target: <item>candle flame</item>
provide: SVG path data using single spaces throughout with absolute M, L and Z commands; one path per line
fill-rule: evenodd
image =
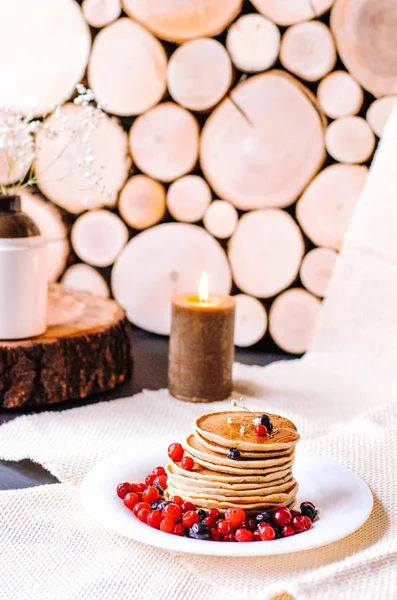
M 207 272 L 203 272 L 200 278 L 199 289 L 199 298 L 200 302 L 208 302 L 209 298 L 209 285 L 208 276 Z

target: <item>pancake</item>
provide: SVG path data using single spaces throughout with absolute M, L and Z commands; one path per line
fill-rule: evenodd
M 232 503 L 237 505 L 258 504 L 262 503 L 274 506 L 287 503 L 291 501 L 293 497 L 295 497 L 298 490 L 298 484 L 295 482 L 289 486 L 285 492 L 276 492 L 264 494 L 251 494 L 251 496 L 234 496 L 226 496 L 220 493 L 216 493 L 209 495 L 193 491 L 185 491 L 184 496 L 186 499 L 194 502 L 198 499 L 202 500 L 206 500 L 210 502 L 214 501 L 218 503 Z M 171 496 L 180 494 L 180 489 L 169 485 L 166 492 Z
M 293 462 L 293 454 L 288 460 L 281 465 L 277 465 L 269 466 L 268 469 L 264 468 L 245 468 L 238 466 L 234 466 L 215 464 L 211 461 L 207 461 L 190 454 L 190 452 L 186 449 L 185 454 L 192 457 L 196 464 L 203 466 L 203 467 L 217 472 L 240 475 L 246 474 L 251 475 L 258 475 L 260 476 L 269 471 L 273 472 L 280 468 L 292 468 Z M 233 463 L 238 465 L 240 461 L 230 461 Z
M 253 459 L 268 458 L 278 458 L 290 454 L 291 450 L 289 447 L 285 450 L 267 451 L 262 452 L 260 451 L 248 451 L 239 449 L 242 459 L 253 458 Z M 227 455 L 230 449 L 229 447 L 221 446 L 213 442 L 209 441 L 204 438 L 196 431 L 195 431 L 194 435 L 205 447 L 219 454 Z
M 205 487 L 192 485 L 192 482 L 188 483 L 182 482 L 169 477 L 168 484 L 177 489 L 182 493 L 187 492 L 193 492 L 201 496 L 209 495 L 207 496 L 220 495 L 230 497 L 239 497 L 260 496 L 267 494 L 286 492 L 294 485 L 295 481 L 292 476 L 288 481 L 273 485 L 269 485 L 265 487 L 258 486 L 250 489 L 231 489 L 220 487 Z
M 193 479 L 208 480 L 215 482 L 221 481 L 229 483 L 263 483 L 277 480 L 291 473 L 291 465 L 286 466 L 285 468 L 272 470 L 271 472 L 264 474 L 256 475 L 258 474 L 249 474 L 245 471 L 241 474 L 227 474 L 222 472 L 218 472 L 213 469 L 208 469 L 196 464 L 194 470 L 188 472 L 169 459 L 169 462 L 166 468 L 166 472 L 171 468 L 173 472 L 186 476 L 187 472 Z
M 294 424 L 286 418 L 271 414 L 268 415 L 272 420 L 274 428 L 272 432 L 265 436 L 256 436 L 254 432 L 253 415 L 246 411 L 225 411 L 223 412 L 217 412 L 204 415 L 197 419 L 195 423 L 195 431 L 203 438 L 208 441 L 227 448 L 236 447 L 240 450 L 253 451 L 261 451 L 261 452 L 293 449 L 298 441 L 300 437 Z M 259 418 L 263 413 L 256 412 L 255 415 Z M 228 419 L 232 419 L 232 424 L 228 423 Z M 241 427 L 245 428 L 245 432 L 241 432 Z
M 205 466 L 209 463 L 216 465 L 232 467 L 234 469 L 239 469 L 239 473 L 246 468 L 247 472 L 253 469 L 264 469 L 285 464 L 289 462 L 293 459 L 294 454 L 293 450 L 281 457 L 275 458 L 255 458 L 246 460 L 242 459 L 235 460 L 227 458 L 224 454 L 219 454 L 203 445 L 198 436 L 191 434 L 186 440 L 186 451 L 193 457 L 196 462 Z

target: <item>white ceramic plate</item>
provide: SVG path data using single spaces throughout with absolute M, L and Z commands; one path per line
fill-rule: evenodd
M 117 485 L 122 481 L 139 482 L 157 466 L 165 464 L 167 459 L 165 446 L 149 446 L 110 457 L 93 468 L 86 477 L 81 488 L 81 498 L 86 509 L 92 516 L 106 527 L 128 538 L 172 551 L 199 554 L 223 556 L 259 556 L 283 554 L 316 548 L 344 538 L 359 528 L 368 518 L 372 510 L 373 502 L 372 493 L 365 483 L 358 475 L 339 463 L 325 457 L 297 449 L 294 470 L 294 475 L 301 487 L 297 498 L 298 503 L 307 500 L 315 503 L 321 512 L 320 520 L 316 521 L 312 529 L 301 534 L 268 542 L 228 543 L 195 540 L 164 533 L 142 523 L 124 506 L 122 501 L 115 493 Z

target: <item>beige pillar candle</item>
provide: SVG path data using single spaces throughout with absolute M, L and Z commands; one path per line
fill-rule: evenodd
M 235 302 L 231 296 L 208 295 L 208 277 L 203 273 L 200 284 L 199 296 L 178 294 L 172 300 L 172 321 L 169 351 L 168 387 L 171 395 L 181 400 L 193 402 L 202 402 L 223 400 L 229 397 L 232 391 L 232 368 L 234 356 L 234 336 Z

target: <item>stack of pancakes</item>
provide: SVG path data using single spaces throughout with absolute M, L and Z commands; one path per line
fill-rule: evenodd
M 273 424 L 273 430 L 265 436 L 255 436 L 254 414 L 245 411 L 214 412 L 203 416 L 196 421 L 193 433 L 186 438 L 185 453 L 193 458 L 195 465 L 192 471 L 185 470 L 178 464 L 169 459 L 166 469 L 168 478 L 167 498 L 177 495 L 194 503 L 197 508 L 217 508 L 222 512 L 232 506 L 238 506 L 251 514 L 270 508 L 285 506 L 290 508 L 294 505 L 298 487 L 292 473 L 295 447 L 300 437 L 294 424 L 289 420 L 279 416 L 268 414 Z M 228 458 L 230 448 L 237 448 L 241 457 L 237 459 Z M 259 418 L 263 413 L 256 413 Z

